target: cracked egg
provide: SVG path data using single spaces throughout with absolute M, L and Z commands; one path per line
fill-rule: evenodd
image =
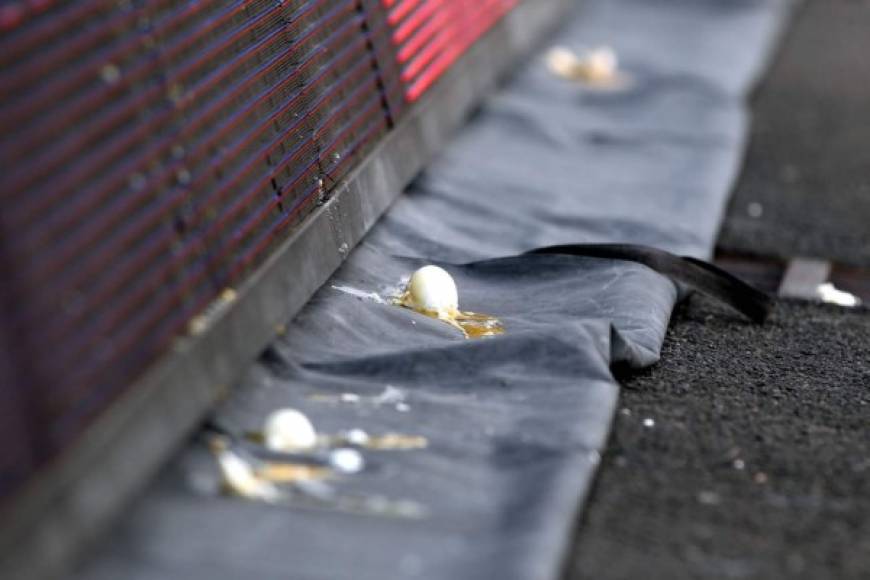
M 399 305 L 444 322 L 461 331 L 467 339 L 500 335 L 504 333 L 504 328 L 500 320 L 488 315 L 460 311 L 457 286 L 451 275 L 445 269 L 432 265 L 427 265 L 414 272 L 410 279 L 404 292 L 396 301 Z
M 313 425 L 306 415 L 295 409 L 286 408 L 275 411 L 266 419 L 263 430 L 263 437 L 265 445 L 270 450 L 282 452 L 288 452 L 311 449 L 317 445 L 318 437 Z

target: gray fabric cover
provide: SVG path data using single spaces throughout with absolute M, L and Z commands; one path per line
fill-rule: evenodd
M 428 514 L 416 519 L 348 514 L 333 510 L 255 504 L 197 492 L 215 478 L 214 462 L 199 442 L 189 446 L 133 509 L 114 537 L 79 574 L 80 579 L 236 579 L 245 577 L 310 579 L 461 578 L 556 578 L 578 512 L 606 439 L 619 392 L 609 367 L 617 361 L 638 367 L 655 363 L 678 291 L 672 282 L 637 264 L 562 256 L 508 256 L 542 245 L 599 241 L 643 243 L 698 257 L 709 257 L 727 195 L 743 152 L 747 121 L 744 99 L 765 61 L 784 17 L 786 4 L 778 1 L 602 0 L 585 2 L 553 43 L 576 47 L 613 45 L 634 82 L 625 92 L 594 91 L 552 76 L 536 58 L 502 91 L 493 97 L 456 140 L 396 205 L 262 358 L 218 413 L 215 421 L 237 431 L 257 429 L 270 410 L 290 405 L 305 411 L 324 434 L 360 427 L 372 434 L 397 432 L 428 437 L 427 450 L 367 452 L 368 470 L 335 484 L 340 494 L 378 495 L 417 502 Z M 461 308 L 499 316 L 508 330 L 504 336 L 469 342 L 447 325 L 345 289 L 388 297 L 415 268 L 431 261 L 445 266 L 459 283 Z M 327 402 L 309 396 L 348 393 L 376 397 L 389 385 L 406 392 L 405 405 Z

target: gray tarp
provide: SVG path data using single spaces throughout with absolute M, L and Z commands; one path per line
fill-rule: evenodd
M 258 428 L 269 411 L 286 405 L 304 410 L 325 434 L 359 427 L 371 433 L 400 432 L 430 439 L 425 450 L 367 452 L 369 469 L 336 485 L 340 495 L 378 495 L 415 502 L 428 512 L 420 519 L 347 514 L 339 511 L 257 504 L 201 494 L 197 489 L 214 478 L 213 460 L 199 443 L 190 446 L 137 504 L 106 547 L 81 573 L 82 578 L 238 579 L 243 577 L 308 579 L 465 578 L 556 578 L 577 514 L 605 442 L 619 392 L 609 368 L 617 360 L 639 367 L 656 362 L 677 290 L 672 282 L 637 264 L 562 256 L 509 256 L 541 245 L 598 241 L 645 243 L 682 254 L 709 257 L 725 201 L 743 153 L 747 122 L 744 97 L 766 61 L 786 11 L 782 1 L 602 0 L 585 2 L 554 42 L 576 48 L 605 44 L 613 46 L 634 82 L 623 92 L 593 91 L 550 75 L 539 59 L 530 62 L 503 91 L 492 97 L 459 137 L 396 205 L 262 358 L 219 412 L 215 421 L 238 432 Z M 441 263 L 459 282 L 461 308 L 499 316 L 508 330 L 504 336 L 468 342 L 447 325 L 346 290 L 388 296 L 414 268 L 429 261 Z M 388 386 L 406 395 L 402 405 L 323 400 L 323 395 L 379 396 Z

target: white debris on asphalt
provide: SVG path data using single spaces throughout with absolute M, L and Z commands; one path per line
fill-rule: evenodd
M 816 295 L 823 302 L 846 307 L 855 307 L 861 304 L 860 299 L 851 293 L 839 290 L 830 281 L 819 285 L 816 289 Z

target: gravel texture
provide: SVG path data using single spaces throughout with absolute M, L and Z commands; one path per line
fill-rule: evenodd
M 610 446 L 579 533 L 577 548 L 569 576 L 572 580 L 611 578 L 870 578 L 870 349 L 870 312 L 791 302 L 780 303 L 772 320 L 762 328 L 745 323 L 705 299 L 695 297 L 677 312 L 659 366 L 623 379 L 624 391 Z
M 753 103 L 754 119 L 746 165 L 734 195 L 720 241 L 723 248 L 756 254 L 789 258 L 798 255 L 823 257 L 854 265 L 870 266 L 870 116 L 870 63 L 870 2 L 863 0 L 810 0 L 799 10 L 777 60 Z

